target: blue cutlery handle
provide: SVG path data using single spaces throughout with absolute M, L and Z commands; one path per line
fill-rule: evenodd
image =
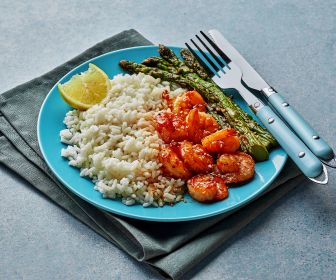
M 294 162 L 307 177 L 315 177 L 321 174 L 323 169 L 322 164 L 320 161 L 305 145 L 287 126 L 272 110 L 269 106 L 265 106 L 255 113 L 257 116 L 265 126 L 272 134 Z
M 310 149 L 316 156 L 325 160 L 328 160 L 332 158 L 334 154 L 332 149 L 318 134 L 304 119 L 293 107 L 289 105 L 279 93 L 275 92 L 268 97 L 269 102 L 273 105 L 276 110 L 283 118 L 292 128 L 295 132 Z

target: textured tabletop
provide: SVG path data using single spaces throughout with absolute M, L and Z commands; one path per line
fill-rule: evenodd
M 0 0 L 0 93 L 46 72 L 100 41 L 125 29 L 135 28 L 153 42 L 180 46 L 195 33 L 201 29 L 218 28 L 233 43 L 277 90 L 281 92 L 323 136 L 336 149 L 336 118 L 336 78 L 336 4 L 335 0 L 321 1 L 237 1 L 158 1 L 154 0 L 138 1 L 18 1 Z M 162 279 L 158 274 L 142 264 L 138 263 L 46 199 L 13 173 L 0 165 L 0 279 Z M 306 181 L 284 197 L 208 258 L 187 276 L 193 279 L 335 279 L 336 271 L 336 169 L 330 176 L 329 186 L 320 186 Z

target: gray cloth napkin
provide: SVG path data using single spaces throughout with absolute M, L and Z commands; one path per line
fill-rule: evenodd
M 285 194 L 296 186 L 303 178 L 292 162 L 288 162 L 282 173 L 263 196 L 243 208 L 232 213 L 221 215 L 198 221 L 175 223 L 160 223 L 140 221 L 118 216 L 101 210 L 91 205 L 73 194 L 56 179 L 46 165 L 39 150 L 36 131 L 38 112 L 45 97 L 54 84 L 66 73 L 86 60 L 104 53 L 118 49 L 152 44 L 135 30 L 127 30 L 101 42 L 69 61 L 42 76 L 32 80 L 0 95 L 0 162 L 24 178 L 34 187 L 43 193 L 52 201 L 64 209 L 108 240 L 139 261 L 149 264 L 161 273 L 164 277 L 179 279 L 202 260 Z

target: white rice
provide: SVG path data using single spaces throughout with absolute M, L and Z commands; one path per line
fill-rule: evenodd
M 69 165 L 80 168 L 80 176 L 86 176 L 92 179 L 95 184 L 95 189 L 103 194 L 107 198 L 120 198 L 125 205 L 132 205 L 140 202 L 144 207 L 153 206 L 162 206 L 166 203 L 174 203 L 183 199 L 183 191 L 184 181 L 163 177 L 157 157 L 159 152 L 159 148 L 163 143 L 153 125 L 153 116 L 158 112 L 167 108 L 162 99 L 162 93 L 166 88 L 173 97 L 185 92 L 181 87 L 171 92 L 169 83 L 163 82 L 150 76 L 142 74 L 133 75 L 117 75 L 111 81 L 111 89 L 105 99 L 99 104 L 95 105 L 86 111 L 71 110 L 67 113 L 64 122 L 67 128 L 60 132 L 61 141 L 69 146 L 61 151 L 61 155 L 69 160 Z

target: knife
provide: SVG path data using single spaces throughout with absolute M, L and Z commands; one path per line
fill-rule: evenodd
M 336 168 L 336 164 L 335 155 L 331 147 L 327 143 L 308 123 L 282 96 L 271 87 L 243 57 L 224 37 L 218 30 L 213 29 L 208 32 L 214 41 L 241 70 L 243 74 L 243 78 L 248 87 L 258 90 L 263 94 L 271 105 L 275 108 L 277 112 L 290 126 L 293 130 L 319 159 L 327 165 L 333 168 Z

